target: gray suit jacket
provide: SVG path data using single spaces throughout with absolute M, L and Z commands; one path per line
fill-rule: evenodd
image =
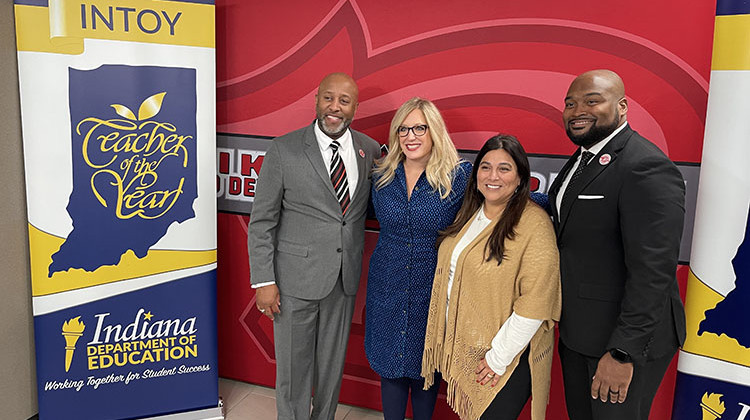
M 331 292 L 341 272 L 345 294 L 355 295 L 359 284 L 364 243 L 364 224 L 370 189 L 371 171 L 374 159 L 381 157 L 379 143 L 364 134 L 351 130 L 359 174 L 358 184 L 346 215 L 342 215 L 328 172 L 328 163 L 324 163 L 314 132 L 313 124 L 273 140 L 265 155 L 258 181 L 248 231 L 248 246 L 252 284 L 275 281 L 281 293 L 301 299 L 322 299 Z

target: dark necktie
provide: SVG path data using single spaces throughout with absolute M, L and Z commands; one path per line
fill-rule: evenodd
M 594 156 L 594 153 L 587 151 L 583 151 L 581 157 L 579 164 L 575 171 L 574 171 L 566 188 L 563 197 L 563 202 L 566 202 L 570 200 L 572 188 L 574 184 L 578 177 L 579 178 L 585 167 Z
M 574 184 L 574 183 L 581 174 L 588 163 L 594 157 L 594 153 L 587 151 L 583 151 L 582 154 L 581 159 L 578 166 L 572 175 L 570 180 L 568 184 L 568 189 L 570 189 L 570 186 Z
M 342 214 L 345 214 L 350 204 L 350 200 L 347 175 L 343 161 L 338 151 L 340 144 L 335 140 L 331 142 L 332 156 L 330 170 L 331 179 L 337 198 L 342 210 Z

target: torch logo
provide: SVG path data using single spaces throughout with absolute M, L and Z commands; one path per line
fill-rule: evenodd
M 76 344 L 80 337 L 82 336 L 85 329 L 85 324 L 79 321 L 80 315 L 67 321 L 65 321 L 62 327 L 62 335 L 64 336 L 66 344 L 65 349 L 65 371 L 68 372 L 70 368 Z
M 703 413 L 702 420 L 713 420 L 720 419 L 725 410 L 725 406 L 723 401 L 721 401 L 722 394 L 717 394 L 705 392 L 700 405 Z

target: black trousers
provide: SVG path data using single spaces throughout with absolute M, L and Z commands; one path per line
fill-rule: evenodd
M 518 365 L 505 385 L 481 416 L 479 420 L 516 420 L 523 409 L 531 394 L 531 376 L 529 362 L 529 346 L 527 346 L 521 357 Z
M 411 393 L 413 420 L 430 420 L 433 414 L 436 401 L 442 378 L 439 373 L 435 372 L 435 380 L 433 385 L 427 390 L 423 390 L 424 382 L 424 378 L 416 379 L 405 377 L 392 379 L 388 378 L 381 378 L 381 392 L 384 420 L 404 420 L 409 396 Z
M 595 374 L 599 359 L 581 354 L 566 347 L 560 339 L 559 350 L 561 360 L 567 410 L 570 420 L 648 420 L 651 405 L 663 377 L 676 351 L 670 353 L 662 357 L 648 361 L 642 365 L 635 365 L 633 375 L 625 403 L 615 403 L 605 402 L 591 397 L 591 390 L 592 378 Z

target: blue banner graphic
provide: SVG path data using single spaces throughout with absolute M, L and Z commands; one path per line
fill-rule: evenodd
M 183 411 L 185 407 L 200 408 L 216 407 L 218 391 L 218 378 L 216 340 L 215 271 L 185 278 L 44 315 L 35 317 L 39 400 L 40 412 L 54 412 L 53 419 L 116 419 L 142 417 L 155 413 L 169 413 Z
M 81 268 L 92 271 L 104 265 L 116 265 L 127 250 L 133 250 L 137 257 L 144 258 L 149 248 L 162 238 L 172 223 L 182 222 L 195 216 L 192 205 L 197 196 L 196 171 L 196 121 L 195 69 L 119 66 L 106 65 L 94 70 L 85 71 L 70 69 L 69 88 L 73 159 L 73 189 L 67 209 L 75 227 L 57 253 L 52 256 L 49 274 L 71 268 Z
M 750 399 L 748 395 L 747 387 L 714 379 L 678 373 L 674 406 L 672 419 L 698 419 L 709 420 L 722 419 L 741 420 L 750 419 Z

